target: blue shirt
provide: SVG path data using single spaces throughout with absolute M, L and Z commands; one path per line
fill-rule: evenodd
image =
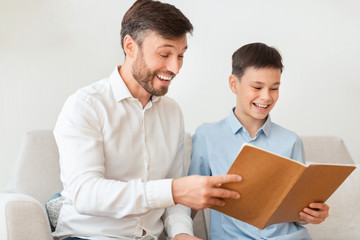
M 250 137 L 249 133 L 241 124 L 235 116 L 232 110 L 228 117 L 216 123 L 206 123 L 200 126 L 196 131 L 193 137 L 191 160 L 191 164 L 189 170 L 189 175 L 197 174 L 210 176 L 226 174 L 238 154 L 243 143 L 250 143 L 256 146 L 294 160 L 304 163 L 304 152 L 301 139 L 294 133 L 272 122 L 269 115 L 261 129 L 259 129 L 254 138 Z M 307 240 L 311 238 L 306 229 L 294 222 L 275 224 L 261 230 L 253 226 L 214 210 L 211 210 L 210 219 L 210 235 L 212 240 L 229 239 L 229 240 L 240 239 L 265 239 L 288 240 Z

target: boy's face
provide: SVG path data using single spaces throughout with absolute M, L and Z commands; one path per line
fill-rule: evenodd
M 255 124 L 257 123 L 261 125 L 265 122 L 267 116 L 274 106 L 278 99 L 281 73 L 280 69 L 272 68 L 262 68 L 258 69 L 250 67 L 246 69 L 244 75 L 239 79 L 232 74 L 229 79 L 230 88 L 237 96 L 237 102 L 235 112 L 235 114 L 239 119 L 242 124 Z

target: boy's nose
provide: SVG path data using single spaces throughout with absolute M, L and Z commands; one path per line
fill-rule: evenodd
M 270 93 L 269 91 L 264 89 L 261 94 L 261 98 L 265 100 L 267 100 L 271 98 Z

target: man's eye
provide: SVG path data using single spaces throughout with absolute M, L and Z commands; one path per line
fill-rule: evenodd
M 170 55 L 163 54 L 160 54 L 161 57 L 166 58 Z
M 254 89 L 258 90 L 262 89 L 259 87 L 253 87 Z
M 184 55 L 179 55 L 178 57 L 179 59 L 183 59 L 184 57 Z
M 272 88 L 271 90 L 275 91 L 279 89 L 280 88 Z

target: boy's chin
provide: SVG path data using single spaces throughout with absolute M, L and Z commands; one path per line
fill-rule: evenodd
M 258 114 L 255 114 L 251 117 L 253 117 L 255 121 L 256 120 L 263 121 L 261 120 L 265 121 L 266 120 L 269 113 L 260 113 L 262 114 L 256 113 Z

